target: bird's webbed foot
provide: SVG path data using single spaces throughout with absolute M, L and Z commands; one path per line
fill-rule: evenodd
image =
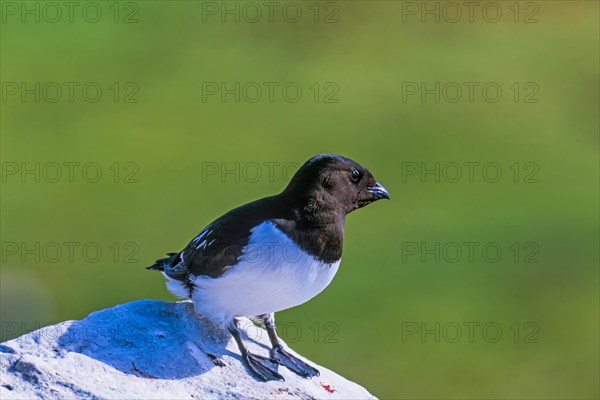
M 313 367 L 301 360 L 285 351 L 282 346 L 278 346 L 271 349 L 271 359 L 278 364 L 282 365 L 299 375 L 306 378 L 311 378 L 320 375 L 319 371 Z

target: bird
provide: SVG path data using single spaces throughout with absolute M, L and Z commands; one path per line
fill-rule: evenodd
M 159 259 L 146 269 L 161 271 L 167 279 L 167 287 L 175 296 L 192 300 L 195 311 L 219 326 L 225 327 L 236 341 L 244 364 L 253 376 L 260 381 L 284 380 L 277 367 L 282 365 L 304 378 L 319 376 L 318 370 L 285 350 L 276 332 L 274 313 L 303 304 L 324 290 L 336 275 L 342 256 L 345 217 L 351 212 L 381 199 L 390 199 L 389 193 L 373 176 L 369 170 L 351 159 L 336 154 L 320 154 L 309 159 L 296 172 L 285 188 L 280 193 L 245 204 L 226 213 L 208 225 L 181 252 L 167 253 L 168 257 Z M 269 358 L 251 353 L 241 339 L 239 317 L 248 317 L 264 325 L 271 343 Z

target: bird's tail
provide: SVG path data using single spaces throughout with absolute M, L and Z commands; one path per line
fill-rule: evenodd
M 179 253 L 167 253 L 168 258 L 164 258 L 156 260 L 154 264 L 148 267 L 146 267 L 146 269 L 163 271 L 165 270 L 165 266 L 170 266 L 174 265 L 175 261 L 179 259 Z

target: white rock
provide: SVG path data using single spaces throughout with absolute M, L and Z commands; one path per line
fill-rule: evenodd
M 190 302 L 173 303 L 145 300 L 125 304 L 93 313 L 81 321 L 68 321 L 41 329 L 0 345 L 0 399 L 63 399 L 67 398 L 88 399 L 209 399 L 286 398 L 351 399 L 374 398 L 367 390 L 323 367 L 304 359 L 320 370 L 321 376 L 310 379 L 301 378 L 281 365 L 278 371 L 285 377 L 285 382 L 260 382 L 251 376 L 243 365 L 236 345 L 229 335 L 196 315 Z M 269 341 L 265 330 L 254 326 L 248 319 L 240 319 L 246 333 L 243 337 L 251 352 L 268 356 Z

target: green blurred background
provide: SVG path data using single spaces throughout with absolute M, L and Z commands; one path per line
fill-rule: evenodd
M 228 8 L 240 7 L 240 22 L 208 13 L 223 4 L 186 1 L 97 2 L 87 17 L 98 7 L 104 13 L 98 22 L 87 22 L 80 13 L 86 2 L 78 3 L 72 23 L 65 15 L 53 24 L 54 10 L 40 8 L 40 22 L 20 14 L 23 7 L 44 7 L 44 3 L 4 2 L 1 31 L 1 156 L 3 164 L 1 207 L 3 255 L 1 273 L 2 341 L 44 325 L 84 317 L 92 311 L 139 299 L 175 300 L 165 289 L 162 276 L 143 269 L 166 252 L 179 250 L 210 221 L 237 205 L 280 191 L 288 181 L 281 167 L 327 151 L 346 155 L 367 166 L 392 194 L 391 202 L 380 202 L 347 217 L 344 259 L 336 279 L 324 293 L 303 306 L 277 314 L 279 330 L 297 352 L 363 385 L 381 398 L 574 399 L 599 398 L 598 154 L 599 60 L 598 2 L 589 1 L 496 2 L 488 17 L 499 7 L 503 16 L 494 24 L 483 19 L 481 2 L 469 23 L 465 6 L 461 20 L 450 22 L 456 11 L 435 2 L 378 2 L 294 3 L 288 17 L 299 7 L 303 15 L 297 23 L 286 22 L 281 12 L 286 3 L 278 2 L 271 23 L 262 2 L 263 19 L 253 24 L 254 10 L 229 1 Z M 298 102 L 287 101 L 277 88 L 272 103 L 265 94 L 253 104 L 250 91 L 236 103 L 231 94 L 222 102 L 219 95 L 202 97 L 205 82 L 241 83 L 294 82 L 304 90 Z M 471 103 L 465 91 L 458 102 L 418 95 L 403 97 L 406 82 L 426 83 L 429 88 L 449 82 L 496 82 L 504 91 L 498 102 L 485 101 L 478 88 Z M 458 182 L 406 174 L 406 165 L 444 166 L 468 161 L 500 164 L 503 174 L 497 183 L 486 182 L 478 168 L 471 183 L 464 174 Z M 36 83 L 97 82 L 104 91 L 98 102 L 86 101 L 77 88 L 73 102 L 67 100 L 67 89 L 56 104 L 49 85 L 37 104 L 31 95 L 10 94 L 23 82 L 33 88 Z M 405 253 L 412 243 L 430 248 L 452 243 L 479 242 L 473 262 L 464 254 L 457 261 Z M 64 166 L 60 180 L 52 184 L 51 162 L 99 163 L 103 174 L 98 183 L 85 182 L 78 167 L 70 183 Z M 498 262 L 485 261 L 480 246 L 496 242 L 504 252 Z M 104 251 L 98 262 L 87 261 L 80 250 L 85 243 L 95 243 Z M 239 162 L 240 174 L 206 175 L 214 163 L 232 168 Z M 37 162 L 42 173 L 39 184 L 32 175 L 10 174 L 10 168 L 34 168 Z M 482 327 L 489 322 L 503 330 L 496 343 L 482 333 Z M 278 163 L 270 180 L 265 167 L 257 180 L 251 167 L 270 162 Z M 431 14 L 421 22 L 422 7 L 441 10 L 439 24 Z M 55 263 L 50 249 L 47 243 L 60 243 L 64 252 Z M 67 258 L 64 242 L 78 242 L 73 259 Z M 23 253 L 23 244 L 33 249 L 38 242 L 40 259 Z M 439 322 L 439 343 L 433 334 L 421 335 L 421 328 L 434 330 Z M 477 323 L 472 341 L 464 323 Z M 462 336 L 453 344 L 455 324 L 462 327 Z M 511 166 L 516 162 L 521 173 L 516 184 Z M 536 183 L 523 182 L 534 168 Z M 532 250 L 536 263 L 523 262 Z M 522 249 L 514 260 L 514 242 Z M 521 91 L 515 100 L 513 82 Z M 315 103 L 315 81 L 320 90 Z

